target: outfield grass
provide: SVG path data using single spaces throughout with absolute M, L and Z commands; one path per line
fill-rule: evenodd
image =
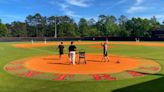
M 120 45 L 112 45 L 113 48 L 109 49 L 109 53 L 114 55 L 140 57 L 154 60 L 160 64 L 162 68 L 160 72 L 159 73 L 155 75 L 151 75 L 143 77 L 141 77 L 133 79 L 122 80 L 112 81 L 57 81 L 39 80 L 35 79 L 21 78 L 10 74 L 5 71 L 4 71 L 3 67 L 9 62 L 18 59 L 35 56 L 42 55 L 48 55 L 57 54 L 56 47 L 54 46 L 45 47 L 33 48 L 26 49 L 20 48 L 16 48 L 11 45 L 15 43 L 0 43 L 0 92 L 164 92 L 164 86 L 163 88 L 164 78 L 164 69 L 163 71 L 164 63 L 164 47 L 156 47 L 140 46 Z M 78 49 L 85 49 L 87 48 L 86 52 L 89 53 L 102 53 L 101 49 L 91 48 L 87 49 L 90 45 L 77 45 Z

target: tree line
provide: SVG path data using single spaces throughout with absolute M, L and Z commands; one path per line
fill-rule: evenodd
M 134 18 L 128 19 L 126 16 L 122 15 L 118 18 L 114 16 L 110 15 L 102 15 L 98 16 L 98 20 L 92 19 L 94 18 L 89 19 L 81 18 L 78 23 L 74 21 L 74 19 L 68 16 L 53 16 L 47 17 L 42 15 L 38 13 L 34 14 L 36 15 L 29 15 L 27 16 L 25 21 L 24 22 L 16 21 L 11 22 L 13 23 L 3 24 L 0 19 L 0 37 L 54 37 L 55 35 L 55 30 L 57 34 L 56 36 L 59 37 L 100 37 L 105 36 L 118 37 L 151 37 L 151 31 L 159 29 L 164 28 L 164 22 L 162 23 L 158 22 L 155 16 L 154 16 L 150 19 L 145 18 L 145 19 L 138 17 L 139 18 Z

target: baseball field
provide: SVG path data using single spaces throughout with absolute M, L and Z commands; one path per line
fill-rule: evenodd
M 68 59 L 68 47 L 71 43 L 68 41 L 64 43 L 65 47 L 63 56 L 61 62 L 59 62 L 58 53 L 57 47 L 60 42 L 33 42 L 35 43 L 27 42 L 1 42 L 0 45 L 0 92 L 163 92 L 164 90 L 163 86 L 164 80 L 164 69 L 163 71 L 164 63 L 164 42 L 113 42 L 109 41 L 109 45 L 108 50 L 109 61 L 104 62 L 102 61 L 103 55 L 103 49 L 100 41 L 79 41 L 75 42 L 77 49 L 76 60 L 77 64 L 75 65 L 69 64 Z M 85 65 L 82 59 L 79 65 L 79 54 L 80 50 L 85 50 L 85 58 L 87 62 Z

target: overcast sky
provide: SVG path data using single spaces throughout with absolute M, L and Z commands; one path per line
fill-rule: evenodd
M 156 16 L 159 21 L 163 21 L 164 19 L 164 0 L 0 0 L 0 19 L 2 19 L 2 22 L 5 23 L 9 23 L 15 20 L 16 21 L 24 21 L 27 15 L 31 14 L 32 15 L 36 14 L 34 13 L 39 13 L 43 15 L 44 16 L 59 15 L 57 16 L 63 15 L 67 15 L 73 18 L 77 22 L 81 17 L 89 19 L 92 18 L 98 19 L 96 18 L 101 14 L 109 15 L 113 15 L 117 17 L 117 19 L 120 15 L 124 15 L 128 17 L 129 18 L 134 17 L 151 18 L 152 16 Z

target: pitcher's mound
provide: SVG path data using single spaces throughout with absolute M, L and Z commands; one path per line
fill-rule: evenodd
M 68 55 L 63 55 L 61 63 L 58 55 L 48 56 L 37 57 L 26 60 L 25 65 L 28 68 L 36 71 L 45 72 L 54 73 L 71 74 L 93 74 L 114 73 L 121 72 L 127 70 L 131 70 L 140 67 L 140 65 L 144 62 L 140 62 L 140 60 L 132 58 L 126 57 L 111 56 L 108 58 L 110 58 L 109 62 L 102 62 L 102 55 L 87 54 L 86 56 L 87 64 L 78 64 L 74 65 L 70 64 L 69 63 Z M 78 62 L 78 56 L 76 56 L 76 62 Z M 83 60 L 80 61 L 83 62 Z
M 63 55 L 61 63 L 60 60 L 59 62 L 58 55 L 46 56 L 41 56 L 28 58 L 19 60 L 13 61 L 7 64 L 4 68 L 6 71 L 12 74 L 22 77 L 52 80 L 76 80 L 74 81 L 81 80 L 118 80 L 122 79 L 133 78 L 156 73 L 160 71 L 160 65 L 152 60 L 150 60 L 138 58 L 127 57 L 115 56 L 110 55 L 109 60 L 109 62 L 102 62 L 102 55 L 94 54 L 87 54 L 86 56 L 87 64 L 77 64 L 75 65 L 69 64 L 68 55 Z M 76 60 L 78 63 L 78 56 L 76 56 Z M 83 61 L 80 62 L 83 63 Z

